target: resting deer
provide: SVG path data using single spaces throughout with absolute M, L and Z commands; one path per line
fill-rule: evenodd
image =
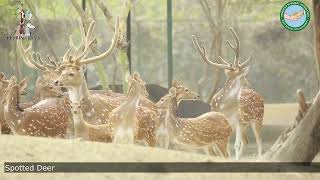
M 209 154 L 213 154 L 215 144 L 220 154 L 226 158 L 230 157 L 229 156 L 229 140 L 232 132 L 232 128 L 229 122 L 224 115 L 218 112 L 212 112 L 206 113 L 195 118 L 181 118 L 177 117 L 177 94 L 175 88 L 170 88 L 169 95 L 165 98 L 164 103 L 167 104 L 167 112 L 165 120 L 165 126 L 168 132 L 170 140 L 172 143 L 184 148 L 191 149 L 201 149 L 205 150 Z
M 221 57 L 219 57 L 222 63 L 223 64 L 214 63 L 208 59 L 204 45 L 200 46 L 195 36 L 193 36 L 193 41 L 202 58 L 207 64 L 220 69 L 224 69 L 227 76 L 227 79 L 224 85 L 214 96 L 211 101 L 212 111 L 217 111 L 223 113 L 229 119 L 233 126 L 234 130 L 236 130 L 236 140 L 235 145 L 236 155 L 236 159 L 240 159 L 243 151 L 244 145 L 248 143 L 246 132 L 247 125 L 251 125 L 255 136 L 258 149 L 258 157 L 261 157 L 262 148 L 261 143 L 261 133 L 264 111 L 264 106 L 263 97 L 256 92 L 250 89 L 247 89 L 249 83 L 246 78 L 245 78 L 249 70 L 249 63 L 251 59 L 250 57 L 242 63 L 240 63 L 240 42 L 238 37 L 232 28 L 229 28 L 236 43 L 236 47 L 227 41 L 228 44 L 234 52 L 235 56 L 233 64 L 229 63 Z
M 44 100 L 28 108 L 24 109 L 21 108 L 19 102 L 19 96 L 21 89 L 16 83 L 16 77 L 11 77 L 9 86 L 6 89 L 4 101 L 4 113 L 5 119 L 10 128 L 13 132 L 15 134 L 31 136 L 58 137 L 63 137 L 65 134 L 66 128 L 68 121 L 68 117 L 66 117 L 67 112 L 65 106 L 66 103 L 58 100 L 54 98 Z
M 156 104 L 158 112 L 158 118 L 160 122 L 160 125 L 157 131 L 157 142 L 158 146 L 163 148 L 168 149 L 169 145 L 169 136 L 166 128 L 165 127 L 166 108 L 167 109 L 165 102 L 164 104 L 165 99 L 170 95 L 168 94 L 164 96 L 163 96 Z M 177 99 L 178 103 L 177 107 L 178 106 L 181 101 L 182 100 L 195 99 L 199 99 L 199 95 L 196 93 L 181 85 L 178 81 L 174 80 L 172 83 L 172 87 L 176 89 Z

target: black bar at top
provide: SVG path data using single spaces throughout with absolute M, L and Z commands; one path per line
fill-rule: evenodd
M 10 172 L 13 173 L 36 173 L 34 172 L 43 173 L 65 173 L 78 172 L 86 173 L 90 172 L 105 173 L 167 173 L 245 173 L 280 173 L 289 172 L 312 173 L 320 173 L 320 163 L 260 163 L 255 162 L 251 163 L 243 163 L 245 162 L 234 163 L 192 162 L 172 162 L 167 163 L 161 162 L 90 162 L 4 162 L 4 172 L 9 173 L 8 167 L 27 166 L 34 166 L 34 170 L 30 172 L 18 171 Z M 47 166 L 54 166 L 53 171 L 38 171 L 36 167 Z

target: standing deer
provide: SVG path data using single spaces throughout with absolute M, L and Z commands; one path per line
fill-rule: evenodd
M 168 94 L 164 96 L 156 103 L 156 104 L 158 112 L 158 118 L 160 122 L 160 125 L 157 131 L 157 140 L 158 146 L 163 148 L 168 149 L 169 145 L 169 135 L 166 128 L 165 127 L 165 120 L 167 108 L 165 103 L 164 103 L 166 98 L 170 95 Z M 181 85 L 178 81 L 174 80 L 172 83 L 172 87 L 175 88 L 177 97 L 178 107 L 181 100 L 195 99 L 199 99 L 199 95 L 196 93 Z
M 221 155 L 228 159 L 229 155 L 229 140 L 232 132 L 232 128 L 229 122 L 226 117 L 222 114 L 218 112 L 212 112 L 206 113 L 195 118 L 179 118 L 177 115 L 177 94 L 175 88 L 171 88 L 168 96 L 164 100 L 164 102 L 167 106 L 167 112 L 165 120 L 165 126 L 168 132 L 170 140 L 173 143 L 184 148 L 191 149 L 202 149 L 209 154 L 213 154 L 218 152 L 212 152 L 216 149 L 212 146 L 217 146 L 217 149 Z
M 232 45 L 229 40 L 227 43 L 234 52 L 235 56 L 233 64 L 229 63 L 221 57 L 219 56 L 222 64 L 214 63 L 207 58 L 205 46 L 201 45 L 201 48 L 195 36 L 193 36 L 193 41 L 198 51 L 202 58 L 207 64 L 220 69 L 224 69 L 227 76 L 227 79 L 224 85 L 212 98 L 211 103 L 212 111 L 217 111 L 223 113 L 230 121 L 236 131 L 236 139 L 235 143 L 236 157 L 237 161 L 241 157 L 244 147 L 248 142 L 246 132 L 247 125 L 251 125 L 255 136 L 258 149 L 258 158 L 260 158 L 262 150 L 261 141 L 261 133 L 264 111 L 264 106 L 263 97 L 253 90 L 247 88 L 249 84 L 246 78 L 249 68 L 250 57 L 242 63 L 240 63 L 240 41 L 234 30 L 230 28 L 231 33 L 236 43 L 236 46 Z
M 67 114 L 65 106 L 66 103 L 55 98 L 46 99 L 28 108 L 24 109 L 20 108 L 19 97 L 20 92 L 25 86 L 20 86 L 16 84 L 16 77 L 11 77 L 9 86 L 6 89 L 4 101 L 4 113 L 5 119 L 10 128 L 13 132 L 15 134 L 31 136 L 57 137 L 64 137 L 68 120 Z
M 130 80 L 128 92 L 126 101 L 116 108 L 112 110 L 109 116 L 109 122 L 116 123 L 116 127 L 111 130 L 113 135 L 114 135 L 113 142 L 117 143 L 128 144 L 135 144 L 135 137 L 138 132 L 139 126 L 138 128 L 137 110 L 139 102 L 142 96 L 148 97 L 148 93 L 146 89 L 145 84 L 140 78 L 140 76 L 136 71 Z M 156 113 L 150 120 L 151 121 L 156 118 Z M 152 136 L 156 136 L 153 133 Z M 148 127 L 151 128 L 156 128 L 154 127 Z

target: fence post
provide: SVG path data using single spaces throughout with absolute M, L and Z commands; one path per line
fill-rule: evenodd
M 168 88 L 170 88 L 172 83 L 173 77 L 173 63 L 172 46 L 172 0 L 167 0 L 167 47 L 168 55 L 167 53 L 168 63 Z

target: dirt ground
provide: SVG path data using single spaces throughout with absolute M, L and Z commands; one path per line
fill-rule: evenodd
M 208 156 L 200 154 L 146 147 L 136 145 L 134 146 L 120 145 L 70 140 L 42 138 L 2 135 L 0 138 L 0 170 L 0 180 L 19 179 L 27 180 L 46 179 L 140 179 L 158 179 L 162 178 L 169 179 L 210 179 L 217 178 L 222 180 L 231 178 L 242 179 L 260 179 L 260 180 L 273 178 L 282 179 L 320 179 L 320 174 L 300 173 L 287 173 L 275 174 L 269 173 L 265 174 L 259 173 L 208 173 L 204 174 L 196 173 L 169 173 L 165 174 L 157 173 L 135 173 L 127 174 L 123 173 L 119 174 L 113 173 L 82 173 L 78 174 L 74 173 L 44 174 L 3 174 L 3 162 L 13 161 L 24 162 L 22 161 L 33 162 L 195 162 L 219 162 L 227 160 L 218 157 Z M 293 118 L 296 112 L 296 106 L 293 104 L 284 104 L 280 105 L 266 105 L 265 125 L 262 133 L 263 147 L 264 152 L 270 147 L 279 135 L 287 126 L 291 124 Z M 243 161 L 255 161 L 255 157 L 257 152 L 255 142 L 252 131 L 248 129 L 249 139 L 249 144 L 245 149 Z M 231 153 L 233 150 L 234 137 L 230 143 Z M 320 161 L 319 155 L 314 161 Z M 282 110 L 277 109 L 282 108 Z

